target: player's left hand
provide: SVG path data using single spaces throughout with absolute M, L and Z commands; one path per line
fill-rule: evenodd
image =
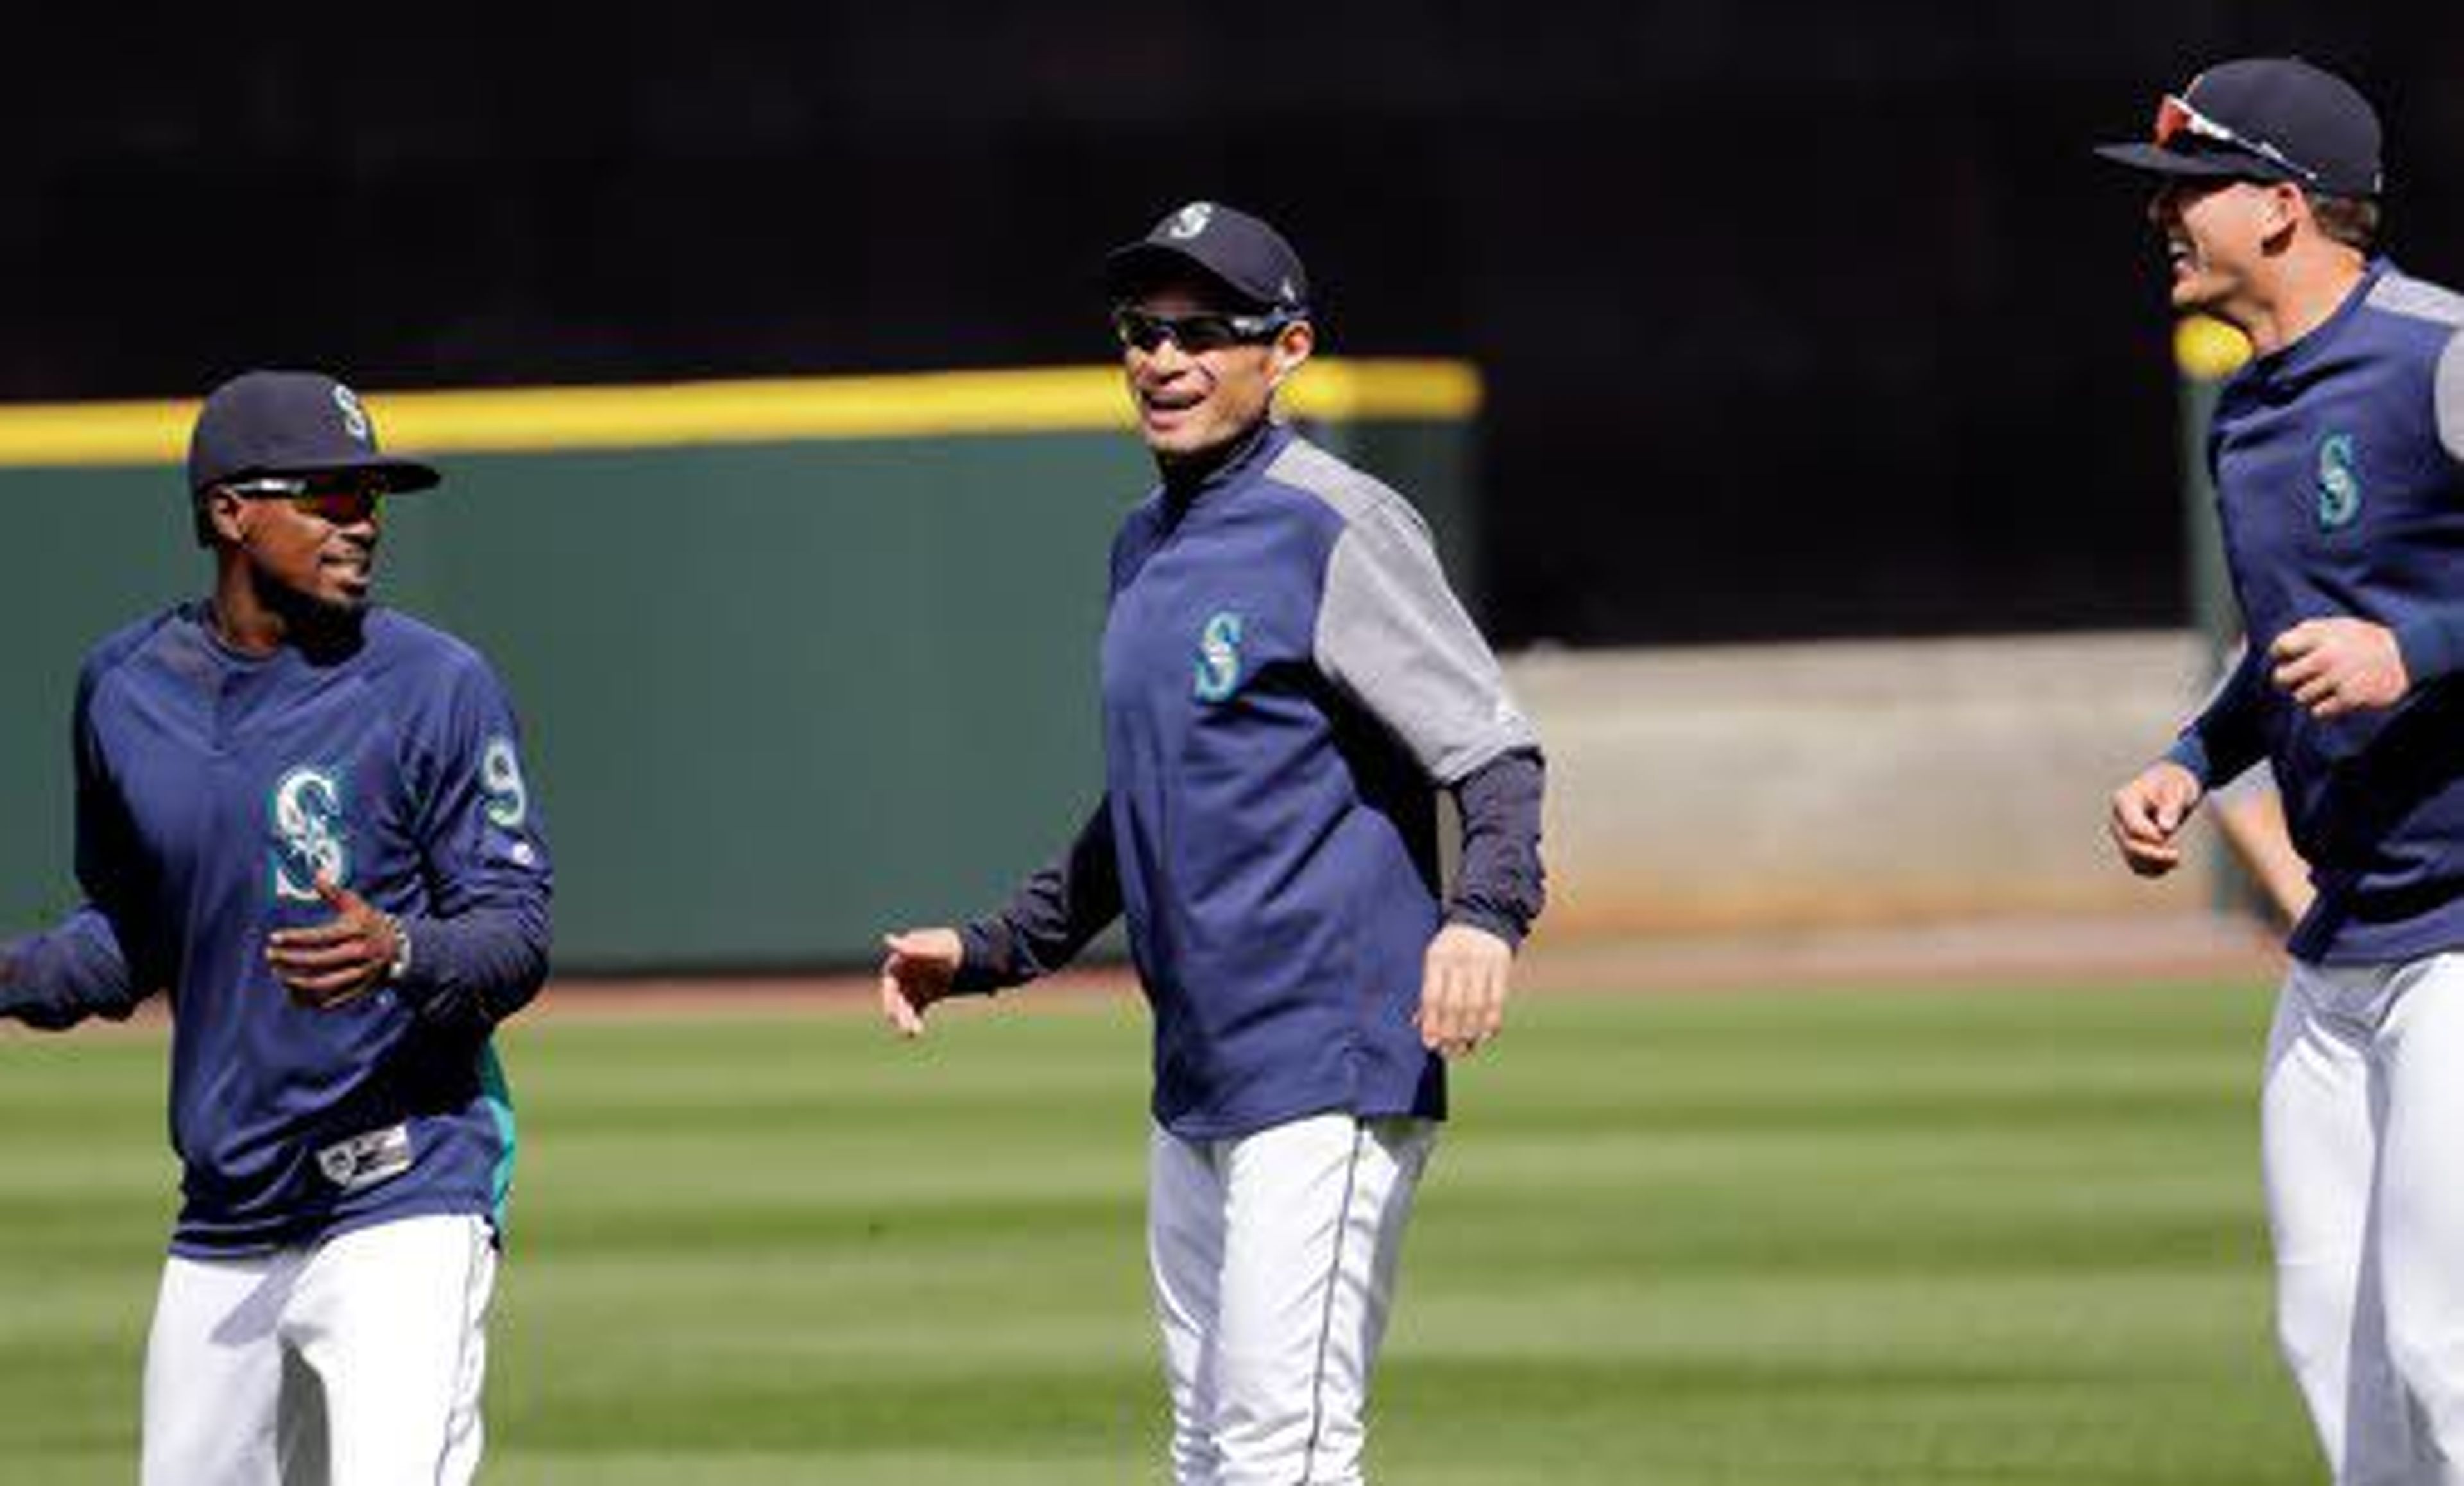
M 315 883 L 318 893 L 336 914 L 327 923 L 304 929 L 276 930 L 269 936 L 267 957 L 296 1004 L 314 1010 L 330 1010 L 356 1001 L 381 985 L 399 950 L 393 922 L 356 894 L 321 872 Z
M 1447 1058 L 1468 1055 L 1495 1037 L 1501 1028 L 1513 957 L 1512 948 L 1493 933 L 1465 924 L 1448 924 L 1433 938 L 1424 956 L 1424 981 L 1416 1021 L 1425 1047 Z
M 2324 720 L 2359 711 L 2384 710 L 2399 703 L 2409 689 L 2409 678 L 2393 633 L 2386 626 L 2349 617 L 2304 620 L 2281 633 L 2270 647 L 2273 683 L 2316 718 Z

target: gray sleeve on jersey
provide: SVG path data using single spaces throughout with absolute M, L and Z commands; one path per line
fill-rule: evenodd
M 2450 337 L 2438 361 L 2434 382 L 2434 406 L 2440 440 L 2452 459 L 2464 465 L 2464 331 Z
M 1314 643 L 1320 669 L 1398 738 L 1434 781 L 1449 786 L 1508 749 L 1538 747 L 1534 730 L 1509 699 L 1495 657 L 1444 579 L 1425 527 L 1408 506 L 1390 496 L 1353 508 L 1329 559 Z

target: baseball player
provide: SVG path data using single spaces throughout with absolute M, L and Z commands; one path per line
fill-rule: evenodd
M 2291 963 L 2270 1041 L 2262 1097 L 2262 1159 L 2277 1267 L 2278 1336 L 2339 1483 L 2464 1483 L 2464 691 L 2452 677 L 2464 658 L 2464 300 L 2373 256 L 2381 180 L 2379 121 L 2347 82 L 2299 60 L 2246 59 L 2212 67 L 2159 106 L 2152 140 L 2101 151 L 2159 180 L 2150 213 L 2169 251 L 2174 307 L 2216 315 L 2249 335 L 2255 359 L 2224 386 L 2209 441 L 2226 554 L 2251 648 L 2233 675 L 2165 755 L 2113 795 L 2108 824 L 2123 861 L 2137 873 L 2158 876 L 2179 863 L 2178 833 L 2206 793 L 2265 758 L 2273 764 L 2297 848 L 2311 863 L 2317 896 L 2289 937 Z
M 1100 668 L 1107 791 L 1071 845 L 998 912 L 964 926 L 891 933 L 879 986 L 886 1016 L 909 1036 L 939 997 L 1017 985 L 1059 968 L 1120 914 L 1155 1019 L 1148 1248 L 1173 1415 L 1172 1462 L 1180 1486 L 1359 1482 L 1369 1382 L 1393 1297 L 1401 1235 L 1446 1103 L 1442 1057 L 1471 1052 L 1498 1032 L 1513 950 L 1541 907 L 1541 758 L 1532 729 L 1506 695 L 1493 656 L 1445 584 L 1422 521 L 1401 497 L 1274 420 L 1274 397 L 1315 344 L 1302 261 L 1266 223 L 1223 206 L 1192 203 L 1107 260 L 1130 397 L 1162 481 L 1124 522 L 1114 542 Z M 1463 842 L 1458 885 L 1440 889 L 1436 791 L 1460 803 Z
M 0 1012 L 45 1030 L 127 1014 L 154 992 L 172 1005 L 171 1130 L 184 1168 L 183 1195 L 146 1350 L 143 1478 L 150 1486 L 468 1482 L 479 1457 L 484 1331 L 515 1133 L 490 1028 L 532 998 L 547 971 L 550 868 L 506 696 L 485 662 L 460 641 L 368 601 L 385 495 L 437 484 L 429 466 L 382 453 L 366 411 L 351 390 L 322 374 L 254 371 L 217 387 L 198 416 L 187 465 L 196 535 L 214 562 L 211 592 L 109 637 L 85 660 L 75 701 L 77 870 L 88 901 L 56 928 L 0 947 Z

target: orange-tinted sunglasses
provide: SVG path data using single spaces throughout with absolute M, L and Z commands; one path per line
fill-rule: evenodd
M 2152 127 L 2152 142 L 2160 148 L 2171 147 L 2172 142 L 2184 134 L 2234 147 L 2266 160 L 2316 186 L 2320 178 L 2316 172 L 2293 160 L 2272 142 L 2241 134 L 2203 114 L 2178 96 L 2168 94 L 2160 98 Z

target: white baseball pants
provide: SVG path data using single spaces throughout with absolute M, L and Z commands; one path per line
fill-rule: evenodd
M 165 1265 L 145 1360 L 143 1482 L 154 1486 L 465 1486 L 476 1470 L 483 1443 L 479 1409 L 485 1356 L 483 1326 L 497 1258 L 491 1230 L 480 1217 L 454 1215 L 407 1218 L 343 1234 L 322 1243 L 258 1256 L 208 1260 L 173 1256 Z
M 1364 1122 L 1339 1112 L 1300 1120 L 1237 1139 L 1192 1143 L 1156 1128 L 1151 1142 L 1149 1235 L 1151 1266 L 1174 1421 L 1172 1452 L 1177 1486 L 1358 1486 L 1370 1378 L 1389 1315 L 1404 1229 L 1437 1133 L 1433 1122 L 1405 1119 Z
M 2272 1036 L 2262 1097 L 2262 1147 L 2267 1200 L 2277 1271 L 2278 1342 L 2309 1409 L 2338 1486 L 2464 1486 L 2464 956 L 2451 953 L 2393 966 L 2294 966 L 2283 987 Z

